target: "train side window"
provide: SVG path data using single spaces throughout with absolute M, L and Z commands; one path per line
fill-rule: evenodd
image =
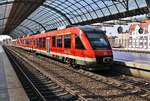
M 61 49 L 62 45 L 62 36 L 58 36 L 57 39 L 57 47 L 60 47 Z
M 42 40 L 42 38 L 39 38 L 39 44 L 38 44 L 40 49 L 41 47 L 42 49 L 42 43 L 43 45 Z
M 46 48 L 46 38 L 43 38 L 42 42 L 43 40 L 43 46 L 41 47 Z
M 39 39 L 36 39 L 36 47 L 39 48 L 39 44 L 38 46 L 39 42 Z
M 71 35 L 65 35 L 64 38 L 64 48 L 71 48 Z
M 30 40 L 26 40 L 26 44 L 29 45 L 30 45 Z
M 79 36 L 77 34 L 75 37 L 75 48 L 78 49 L 85 49 L 85 48 L 81 41 Z
M 54 35 L 52 38 L 52 46 L 55 47 L 56 47 L 56 37 Z
M 36 44 L 35 45 L 36 41 L 34 38 L 33 43 L 34 47 Z

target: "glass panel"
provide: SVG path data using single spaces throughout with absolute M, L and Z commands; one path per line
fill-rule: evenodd
M 85 49 L 78 35 L 76 35 L 75 38 L 75 48 L 78 49 Z
M 118 3 L 117 5 L 117 9 L 118 8 L 120 12 L 125 12 L 126 10 L 122 4 Z
M 62 36 L 58 36 L 57 39 L 57 47 L 61 48 L 62 46 Z
M 147 5 L 145 0 L 136 0 L 138 5 L 140 6 L 138 7 L 146 7 Z
M 56 47 L 56 37 L 54 35 L 52 38 L 52 46 L 55 47 Z
M 119 13 L 114 5 L 112 6 L 110 6 L 109 9 L 113 15 L 114 14 Z
M 137 4 L 136 4 L 135 0 L 129 0 L 129 10 L 132 10 L 137 8 Z
M 106 8 L 102 9 L 102 10 L 105 16 L 110 15 L 110 13 L 107 8 Z
M 54 10 L 49 8 L 45 8 L 44 6 L 41 6 L 31 14 L 28 18 L 29 18 L 33 19 L 42 24 L 46 27 L 47 31 L 48 30 L 62 26 L 69 25 L 68 21 L 67 20 L 68 17 L 72 23 L 73 24 L 75 24 L 84 21 L 91 20 L 104 17 L 107 16 L 111 16 L 111 14 L 117 14 L 119 9 L 119 13 L 122 12 L 126 12 L 126 10 L 127 10 L 123 1 L 126 1 L 124 0 L 118 0 L 121 2 L 119 2 L 116 0 L 47 0 L 43 3 L 50 6 L 54 8 L 60 12 L 62 13 L 60 14 Z M 129 10 L 137 9 L 137 7 L 145 7 L 147 6 L 145 0 L 129 0 Z M 41 26 L 38 24 L 34 22 L 27 20 L 26 20 L 20 24 L 32 28 L 30 29 L 34 29 L 35 32 L 42 30 L 43 30 Z M 0 12 L 4 12 L 1 14 L 0 13 L 0 18 L 4 17 L 5 6 L 0 6 Z M 8 17 L 12 4 L 8 4 L 10 5 L 7 5 L 7 8 L 5 16 L 7 16 Z M 0 2 L 3 2 L 7 0 L 5 0 L 0 0 Z M 0 23 L 1 25 L 3 22 Z M 8 0 L 11 1 L 13 0 Z M 64 14 L 65 16 L 63 16 Z
M 71 35 L 65 35 L 64 38 L 64 48 L 71 48 Z
M 92 33 L 92 31 L 88 31 L 88 33 L 86 30 L 86 33 L 93 48 L 93 49 L 97 50 L 102 49 L 110 49 L 110 46 L 108 40 L 107 40 L 105 35 L 104 32 L 100 31 L 102 32 L 97 31 L 93 31 Z

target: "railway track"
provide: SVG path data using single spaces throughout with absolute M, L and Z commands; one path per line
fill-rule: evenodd
M 126 75 L 120 74 L 116 74 L 119 76 L 111 76 L 113 77 L 107 76 L 107 78 L 101 75 L 93 73 L 93 72 L 86 71 L 82 69 L 78 70 L 78 71 L 71 68 L 67 66 L 61 66 L 64 68 L 68 70 L 72 70 L 72 71 L 77 73 L 88 77 L 94 80 L 98 81 L 102 81 L 107 82 L 108 80 L 108 84 L 112 84 L 116 86 L 113 87 L 122 87 L 120 88 L 127 90 L 127 91 L 131 90 L 129 91 L 134 92 L 138 94 L 139 92 L 139 96 L 147 98 L 150 98 L 149 96 L 150 94 L 150 80 L 139 78 L 133 77 Z M 48 62 L 52 61 L 51 59 L 43 57 L 44 56 L 36 56 L 39 58 L 43 60 Z M 53 62 L 55 65 L 59 65 L 59 67 L 61 63 L 59 64 L 58 64 L 54 62 Z M 117 83 L 116 84 L 116 79 L 117 81 L 118 82 L 119 80 L 119 83 Z M 141 88 L 137 90 L 136 88 Z
M 9 51 L 5 49 L 5 50 L 11 61 L 11 62 L 15 68 L 15 70 L 18 76 L 21 81 L 21 82 L 31 101 L 74 101 L 78 100 L 87 101 L 87 99 L 82 98 L 77 95 L 72 93 L 73 92 L 65 89 L 61 86 L 57 84 L 57 83 L 50 79 L 38 70 L 34 68 L 32 68 L 32 66 L 27 63 L 23 62 L 25 61 L 20 61 L 20 58 L 13 55 Z
M 16 73 L 23 86 L 25 90 L 28 95 L 29 99 L 30 97 L 30 100 L 34 101 L 35 100 L 40 100 L 43 101 L 41 100 L 45 101 L 45 100 L 41 94 L 37 89 L 30 79 L 28 77 L 23 71 L 20 67 L 22 67 L 22 65 L 21 64 L 17 62 L 17 59 L 13 57 L 11 53 L 9 51 L 5 50 L 6 54 L 7 54 L 10 61 L 13 66 Z
M 39 61 L 40 61 L 38 65 L 39 65 L 45 69 L 45 70 L 50 72 L 51 71 L 48 64 L 48 66 L 43 66 L 49 63 L 53 67 L 52 65 L 54 65 L 62 69 L 59 70 L 60 71 L 66 69 L 66 71 L 72 71 L 72 74 L 77 74 L 81 76 L 84 76 L 84 78 L 88 78 L 95 82 L 100 83 L 98 84 L 102 83 L 105 84 L 100 86 L 108 85 L 106 86 L 109 86 L 104 89 L 108 90 L 105 92 L 108 93 L 107 95 L 103 94 L 99 94 L 100 92 L 95 91 L 96 89 L 91 89 L 85 87 L 85 92 L 86 91 L 87 92 L 90 90 L 92 90 L 96 92 L 94 92 L 90 91 L 89 93 L 95 97 L 90 97 L 97 99 L 99 97 L 101 98 L 99 99 L 107 100 L 111 100 L 111 98 L 115 98 L 118 97 L 118 99 L 121 99 L 117 96 L 123 96 L 123 95 L 119 94 L 117 94 L 119 92 L 123 92 L 124 95 L 128 96 L 130 96 L 131 97 L 130 101 L 132 99 L 132 96 L 134 96 L 134 100 L 145 101 L 150 99 L 149 96 L 149 90 L 148 90 L 144 88 L 139 88 L 141 87 L 137 85 L 133 85 L 137 83 L 134 82 L 134 80 L 132 80 L 134 83 L 125 82 L 124 80 L 120 80 L 119 78 L 100 76 L 102 75 L 97 75 L 97 74 L 82 70 L 77 70 L 79 71 L 70 68 L 64 64 L 61 63 L 50 59 L 49 58 L 45 58 L 41 56 L 38 56 Z M 27 58 L 30 58 L 30 61 L 33 61 L 35 64 L 37 56 L 34 56 L 35 60 L 28 55 L 29 56 L 25 56 L 25 54 L 21 53 L 20 54 Z M 109 91 L 110 87 L 112 89 L 119 90 L 116 93 L 116 95 L 115 95 L 113 90 Z M 58 73 L 58 69 L 55 68 L 55 72 L 56 70 Z M 76 83 L 82 83 L 80 81 Z M 110 97 L 111 96 L 108 94 L 114 95 Z M 19 52 L 19 50 L 15 50 L 18 52 Z M 129 99 L 127 98 L 122 98 L 125 99 Z M 59 78 L 63 78 L 65 77 L 61 77 Z M 96 87 L 90 86 L 94 88 Z M 99 89 L 99 87 L 96 88 Z M 90 89 L 88 90 L 86 90 L 86 89 Z M 72 78 L 74 78 L 73 76 Z M 89 94 L 85 94 L 87 95 Z M 96 95 L 97 93 L 97 97 Z

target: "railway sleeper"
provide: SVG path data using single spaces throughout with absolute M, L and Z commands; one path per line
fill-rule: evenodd
M 46 101 L 52 101 L 56 100 L 57 101 L 59 98 L 55 95 L 45 95 L 47 96 L 43 96 L 48 100 Z
M 46 86 L 55 85 L 55 83 L 49 82 L 42 82 L 42 83 L 46 85 Z M 36 85 L 41 84 L 41 82 L 41 81 L 39 81 L 35 82 L 37 81 L 32 82 Z
M 64 92 L 64 89 L 58 89 L 51 92 L 54 92 L 52 93 Z
M 59 89 L 61 87 L 57 85 L 56 86 L 52 86 L 50 87 L 51 91 L 53 89 Z
M 69 94 L 68 92 L 59 92 L 58 91 L 57 96 L 65 96 Z

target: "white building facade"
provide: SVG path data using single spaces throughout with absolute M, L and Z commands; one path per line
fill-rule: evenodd
M 150 21 L 147 22 L 138 24 L 133 24 L 130 26 L 129 33 L 129 47 L 127 48 L 132 48 L 136 49 L 134 48 L 139 49 L 150 49 Z M 143 30 L 141 32 L 138 30 Z

